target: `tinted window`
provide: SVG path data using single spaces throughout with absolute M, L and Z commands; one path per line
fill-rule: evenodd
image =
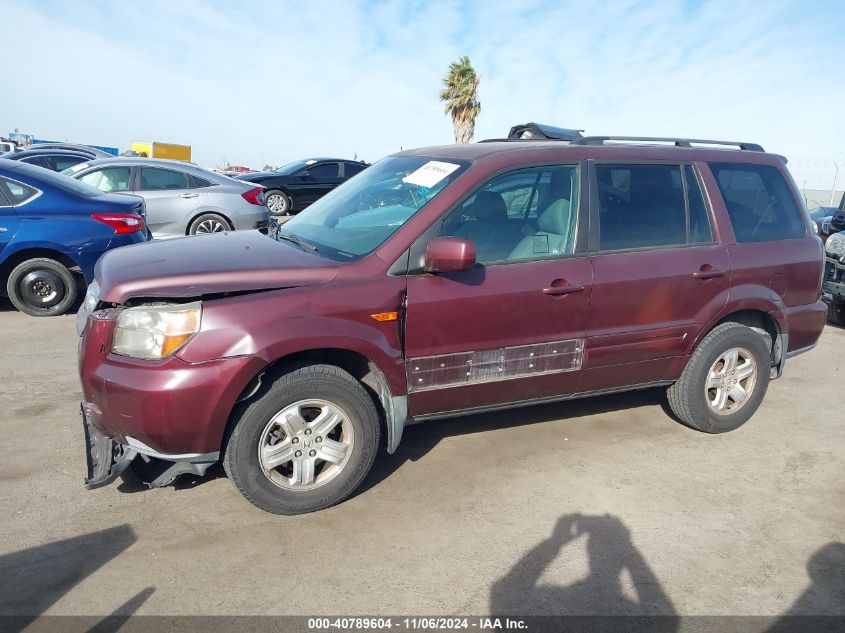
M 699 181 L 695 172 L 690 165 L 685 165 L 684 170 L 689 211 L 689 243 L 710 243 L 714 241 L 710 218 Z
M 0 179 L 0 188 L 2 188 L 4 197 L 10 201 L 12 205 L 17 205 L 22 204 L 35 196 L 38 192 L 37 190 L 21 183 L 1 178 Z
M 710 167 L 715 177 L 729 214 L 737 242 L 753 242 L 792 239 L 803 237 L 805 230 L 801 212 L 784 178 L 778 169 L 766 165 L 711 163 Z
M 365 169 L 364 165 L 353 163 L 345 163 L 345 175 L 347 178 L 355 175 Z
M 314 178 L 337 178 L 339 171 L 339 163 L 323 163 L 310 166 L 305 170 Z
M 53 159 L 54 167 L 55 171 L 60 172 L 79 163 L 85 162 L 89 159 L 71 156 L 55 156 Z
M 21 159 L 21 163 L 22 162 L 38 166 L 46 169 L 50 169 L 49 160 L 46 156 L 32 156 Z
M 600 250 L 615 250 L 686 244 L 687 239 L 687 214 L 680 165 L 614 165 L 600 164 L 595 167 L 598 192 L 600 236 Z
M 129 189 L 130 177 L 130 166 L 106 168 L 94 171 L 81 176 L 79 180 L 87 184 L 91 185 L 104 192 L 126 191 Z
M 478 262 L 485 263 L 555 257 L 573 252 L 575 222 L 577 214 L 579 169 L 576 165 L 542 167 L 513 171 L 494 178 L 447 216 L 443 223 L 441 235 L 459 237 L 472 241 L 476 248 Z
M 162 169 L 145 167 L 141 169 L 140 190 L 176 190 L 189 188 L 188 178 L 186 174 L 168 169 Z

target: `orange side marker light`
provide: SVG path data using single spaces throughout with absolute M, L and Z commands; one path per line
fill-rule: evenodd
M 373 314 L 369 315 L 377 321 L 381 322 L 392 321 L 396 321 L 398 318 L 398 313 L 395 311 L 391 312 L 385 312 Z

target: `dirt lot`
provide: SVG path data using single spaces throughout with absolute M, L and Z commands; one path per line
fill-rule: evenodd
M 1 358 L 0 443 L 0 614 L 103 614 L 129 612 L 148 614 L 360 614 L 607 613 L 726 614 L 845 613 L 845 429 L 840 400 L 845 330 L 827 328 L 817 350 L 788 362 L 785 378 L 773 383 L 761 411 L 741 430 L 722 436 L 706 436 L 677 424 L 663 411 L 659 390 L 438 422 L 409 428 L 396 456 L 382 455 L 362 492 L 337 508 L 291 519 L 265 514 L 243 501 L 222 474 L 156 491 L 139 491 L 123 484 L 86 493 L 82 487 L 84 460 L 73 318 L 34 319 L 12 311 L 5 302 L 0 305 Z

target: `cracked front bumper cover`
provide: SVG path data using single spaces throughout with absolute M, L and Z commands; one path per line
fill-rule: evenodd
M 91 490 L 110 484 L 125 471 L 137 455 L 135 451 L 115 442 L 112 438 L 106 437 L 94 426 L 86 412 L 84 404 L 81 408 L 86 446 L 87 473 L 84 483 L 85 490 Z

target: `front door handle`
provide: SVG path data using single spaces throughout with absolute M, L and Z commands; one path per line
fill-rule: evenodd
M 715 269 L 711 264 L 705 264 L 701 266 L 699 270 L 693 273 L 693 277 L 700 280 L 706 280 L 714 278 L 723 277 L 727 272 L 723 270 Z
M 199 193 L 185 193 L 180 195 L 181 198 L 194 198 L 199 197 Z
M 555 279 L 550 286 L 542 290 L 543 294 L 551 296 L 558 296 L 570 294 L 585 290 L 583 285 L 571 284 L 564 279 Z

